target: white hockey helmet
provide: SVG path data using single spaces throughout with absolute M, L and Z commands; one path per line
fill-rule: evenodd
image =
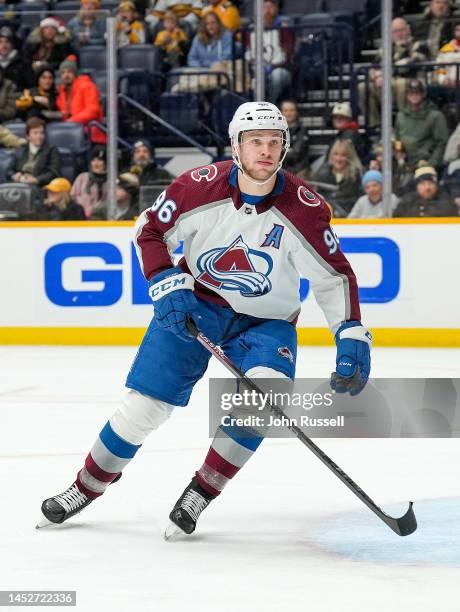
M 233 160 L 244 175 L 244 173 L 239 154 L 239 148 L 241 141 L 241 133 L 252 130 L 281 130 L 283 139 L 283 148 L 275 174 L 281 167 L 290 145 L 290 138 L 288 125 L 286 120 L 279 109 L 272 103 L 263 101 L 245 102 L 238 107 L 229 125 L 229 135 L 232 145 L 234 145 L 236 152 L 232 150 Z M 269 181 L 273 175 L 265 181 L 256 183 L 263 184 Z

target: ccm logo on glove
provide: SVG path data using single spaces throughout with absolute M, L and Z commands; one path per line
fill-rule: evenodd
M 149 288 L 149 292 L 151 299 L 155 302 L 173 291 L 180 289 L 193 289 L 194 285 L 194 278 L 189 274 L 183 273 L 181 274 L 176 274 L 156 283 Z

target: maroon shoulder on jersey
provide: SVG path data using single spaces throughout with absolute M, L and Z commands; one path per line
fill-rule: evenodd
M 349 262 L 341 250 L 339 242 L 330 225 L 331 217 L 331 209 L 323 197 L 306 182 L 289 172 L 285 172 L 285 185 L 283 191 L 275 205 L 277 209 L 292 225 L 301 237 L 306 240 L 322 259 L 334 269 L 338 274 L 347 276 L 349 282 L 350 314 L 350 320 L 360 320 L 360 312 L 357 280 Z
M 149 280 L 163 270 L 173 266 L 166 243 L 165 236 L 174 226 L 182 214 L 187 213 L 202 206 L 230 197 L 231 191 L 228 178 L 233 163 L 231 160 L 198 167 L 184 173 L 172 182 L 165 191 L 152 204 L 151 208 L 143 213 L 137 222 L 135 241 L 140 252 L 144 276 Z

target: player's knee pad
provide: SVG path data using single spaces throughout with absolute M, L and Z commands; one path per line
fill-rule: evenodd
M 110 424 L 115 433 L 128 442 L 132 444 L 142 444 L 144 440 L 150 432 L 156 429 L 169 418 L 174 408 L 174 406 L 162 401 L 140 393 L 136 390 L 130 389 L 126 395 L 122 404 L 110 419 Z
M 263 378 L 267 379 L 276 378 L 282 378 L 289 379 L 284 373 L 268 367 L 264 366 L 256 366 L 246 371 L 246 376 L 250 378 Z

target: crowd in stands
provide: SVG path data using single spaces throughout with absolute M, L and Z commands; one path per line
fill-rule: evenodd
M 20 183 L 30 185 L 37 203 L 32 218 L 43 220 L 73 220 L 132 219 L 139 215 L 139 195 L 143 187 L 169 182 L 173 177 L 155 162 L 155 139 L 151 136 L 131 139 L 129 149 L 120 154 L 115 213 L 108 204 L 104 90 L 102 92 L 95 71 L 82 69 L 81 57 L 85 47 L 103 50 L 106 43 L 106 19 L 109 9 L 116 18 L 116 38 L 119 49 L 137 45 L 149 46 L 157 52 L 156 72 L 174 77 L 165 83 L 172 94 L 203 94 L 199 107 L 212 114 L 214 92 L 221 93 L 222 86 L 212 74 L 225 74 L 239 104 L 254 89 L 255 36 L 252 27 L 252 3 L 235 0 L 192 0 L 178 3 L 171 0 L 122 0 L 115 8 L 104 0 L 81 0 L 79 9 L 65 20 L 56 0 L 32 25 L 29 19 L 23 22 L 13 0 L 0 14 L 0 200 L 2 184 Z M 311 182 L 330 203 L 337 217 L 374 218 L 385 216 L 459 216 L 460 206 L 460 0 L 430 0 L 422 4 L 411 0 L 395 1 L 392 31 L 394 121 L 393 126 L 393 192 L 389 206 L 383 206 L 382 150 L 380 128 L 382 92 L 382 50 L 377 29 L 367 28 L 365 37 L 358 31 L 368 17 L 372 0 L 356 0 L 356 12 L 349 11 L 355 27 L 355 62 L 361 62 L 366 70 L 350 81 L 350 93 L 339 96 L 326 105 L 326 121 L 322 146 L 315 145 L 313 130 L 308 122 L 308 92 L 299 91 L 299 50 L 318 41 L 317 30 L 303 31 L 305 15 L 289 12 L 290 0 L 263 0 L 263 44 L 266 97 L 279 105 L 290 126 L 291 146 L 283 167 Z M 61 142 L 54 142 L 52 136 L 55 124 L 79 124 L 87 149 L 69 153 Z M 366 65 L 359 54 L 370 47 L 372 58 Z M 321 79 L 317 65 L 311 72 L 317 90 Z M 323 0 L 323 10 L 327 10 L 328 0 Z

